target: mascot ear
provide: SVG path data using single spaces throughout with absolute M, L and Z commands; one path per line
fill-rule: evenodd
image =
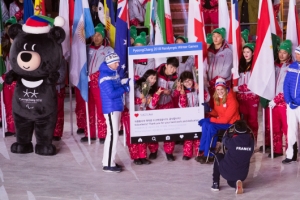
M 23 32 L 22 27 L 22 25 L 20 24 L 14 24 L 10 26 L 8 32 L 8 34 L 11 39 L 15 39 L 15 38 L 19 33 Z
M 58 44 L 61 44 L 64 40 L 66 36 L 65 31 L 60 27 L 56 27 L 56 26 L 52 28 L 51 27 L 50 33 L 49 31 L 48 36 L 53 38 Z

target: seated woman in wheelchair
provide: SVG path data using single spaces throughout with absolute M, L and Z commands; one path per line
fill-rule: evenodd
M 213 173 L 213 184 L 211 188 L 212 191 L 219 191 L 220 174 L 227 181 L 228 185 L 236 189 L 236 194 L 243 194 L 243 186 L 242 181 L 244 181 L 248 174 L 250 164 L 250 160 L 253 153 L 255 141 L 254 139 L 254 135 L 250 128 L 247 126 L 246 122 L 242 120 L 238 120 L 230 127 L 226 131 L 224 135 L 222 140 L 223 146 L 227 149 L 226 153 L 217 153 L 214 164 Z
M 214 103 L 214 107 L 212 110 L 207 103 L 202 104 L 205 108 L 205 112 L 207 112 L 210 117 L 199 120 L 199 125 L 202 126 L 202 134 L 199 147 L 199 152 L 198 157 L 195 159 L 202 164 L 206 162 L 208 155 L 209 157 L 208 161 L 213 162 L 214 158 L 212 153 L 208 154 L 210 149 L 210 145 L 212 137 L 220 130 L 229 128 L 235 121 L 240 119 L 238 108 L 238 103 L 235 96 L 234 92 L 226 86 L 226 81 L 222 78 L 217 78 L 215 85 L 216 90 L 213 96 Z M 217 138 L 215 138 L 211 145 L 212 149 L 216 147 Z

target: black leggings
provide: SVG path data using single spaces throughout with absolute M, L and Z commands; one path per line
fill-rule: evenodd
M 219 166 L 220 161 L 224 158 L 224 154 L 221 153 L 217 153 L 215 156 L 215 158 L 213 170 L 213 182 L 215 182 L 219 183 L 220 179 L 220 175 Z M 236 181 L 231 181 L 227 180 L 228 185 L 233 188 L 236 188 Z

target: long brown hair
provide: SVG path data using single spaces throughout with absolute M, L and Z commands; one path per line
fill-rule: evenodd
M 216 89 L 213 96 L 214 101 L 215 101 L 217 106 L 221 105 L 220 104 L 220 100 L 219 95 L 218 96 Z M 228 90 L 227 89 L 223 87 L 225 89 L 225 93 L 222 99 L 222 104 L 225 104 L 227 100 L 228 92 Z

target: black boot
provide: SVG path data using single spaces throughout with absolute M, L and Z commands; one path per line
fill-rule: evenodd
M 190 160 L 190 157 L 186 156 L 183 156 L 182 159 L 183 160 L 188 161 L 186 160 Z
M 297 146 L 297 142 L 295 142 L 295 144 L 293 146 L 293 152 L 294 150 L 292 160 L 295 161 L 297 161 L 298 150 Z
M 53 136 L 53 141 L 60 141 L 61 139 L 61 137 L 57 136 Z
M 151 160 L 153 160 L 157 158 L 157 151 L 153 153 L 150 153 L 149 158 Z
M 173 155 L 174 154 L 168 154 L 166 153 L 167 160 L 170 161 L 174 161 L 175 159 Z
M 142 165 L 142 161 L 139 159 L 134 159 L 134 164 L 138 165 Z
M 151 164 L 151 161 L 147 160 L 149 159 L 144 158 L 140 158 L 140 160 L 142 163 L 143 164 L 147 165 Z
M 15 135 L 15 133 L 9 132 L 5 132 L 5 137 L 7 137 Z
M 77 134 L 84 134 L 84 129 L 82 128 L 78 128 L 77 130 Z

